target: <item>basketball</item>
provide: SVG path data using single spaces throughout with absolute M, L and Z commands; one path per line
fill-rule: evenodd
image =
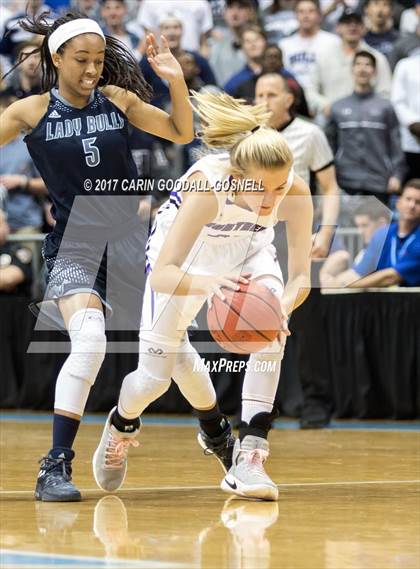
M 279 300 L 266 286 L 251 281 L 247 284 L 240 284 L 240 289 L 236 291 L 224 288 L 223 293 L 226 298 L 223 302 L 218 296 L 213 297 L 212 306 L 208 309 L 207 318 L 209 330 L 214 340 L 226 351 L 241 354 L 250 354 L 261 350 L 275 340 L 281 328 L 281 308 Z

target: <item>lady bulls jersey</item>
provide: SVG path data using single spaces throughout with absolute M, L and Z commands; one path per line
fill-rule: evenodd
M 84 108 L 80 109 L 73 106 L 60 96 L 57 89 L 52 89 L 50 96 L 50 102 L 46 113 L 35 128 L 24 138 L 30 154 L 46 185 L 53 203 L 53 215 L 56 220 L 55 232 L 61 236 L 71 215 L 71 228 L 93 234 L 97 231 L 109 230 L 116 226 L 123 226 L 135 217 L 137 209 L 133 203 L 133 199 L 138 203 L 137 172 L 128 143 L 128 120 L 124 113 L 98 90 L 92 92 L 90 100 Z M 80 195 L 83 199 L 74 201 Z

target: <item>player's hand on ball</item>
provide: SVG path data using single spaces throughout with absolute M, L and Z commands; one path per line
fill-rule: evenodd
M 226 298 L 221 289 L 225 288 L 233 290 L 239 290 L 239 283 L 248 284 L 248 275 L 218 275 L 220 276 L 209 277 L 205 277 L 206 281 L 204 284 L 205 292 L 208 298 L 208 304 L 210 308 L 212 304 L 212 299 L 213 295 L 217 295 L 223 302 Z

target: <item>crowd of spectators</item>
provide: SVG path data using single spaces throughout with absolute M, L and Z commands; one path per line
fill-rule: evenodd
M 75 10 L 97 20 L 106 33 L 119 39 L 131 50 L 153 91 L 152 104 L 167 110 L 170 103 L 168 86 L 154 74 L 144 54 L 145 34 L 150 31 L 167 38 L 171 51 L 180 62 L 188 87 L 197 91 L 204 89 L 221 90 L 251 103 L 265 103 L 272 112 L 271 126 L 282 131 L 295 154 L 295 168 L 311 185 L 312 192 L 327 195 L 342 192 L 341 213 L 336 224 L 353 226 L 364 205 L 348 196 L 374 196 L 399 215 L 397 197 L 406 181 L 420 177 L 420 0 L 258 0 L 45 0 L 3 0 L 0 21 L 0 62 L 3 78 L 0 87 L 0 108 L 5 109 L 13 100 L 41 92 L 39 54 L 32 54 L 40 39 L 20 29 L 18 20 L 46 12 L 51 19 L 68 10 Z M 22 136 L 2 149 L 0 160 L 0 186 L 5 196 L 10 232 L 34 233 L 48 230 L 52 222 L 45 185 L 30 160 Z M 139 176 L 145 178 L 176 178 L 195 160 L 199 139 L 182 148 L 133 129 L 130 141 Z M 322 206 L 318 214 L 320 230 L 313 229 L 319 241 L 314 244 L 315 257 L 336 256 L 327 261 L 324 282 L 332 282 L 337 275 L 336 259 L 350 266 L 354 261 L 335 238 L 332 249 L 328 247 L 327 226 L 334 225 L 333 207 Z M 153 198 L 155 207 L 166 197 L 165 192 L 155 192 Z M 334 275 L 328 272 L 331 263 Z M 14 70 L 14 64 L 24 62 Z
M 170 103 L 168 85 L 154 74 L 144 54 L 146 33 L 164 34 L 183 71 L 189 89 L 197 91 L 204 89 L 223 91 L 252 103 L 264 103 L 272 113 L 270 125 L 283 133 L 295 157 L 295 171 L 309 183 L 313 192 L 326 198 L 315 212 L 313 259 L 321 286 L 420 286 L 420 0 L 45 0 L 2 0 L 0 19 L 0 75 L 7 74 L 0 84 L 0 109 L 14 100 L 41 92 L 39 55 L 31 53 L 40 43 L 17 26 L 20 19 L 48 11 L 50 19 L 70 9 L 97 20 L 106 33 L 119 39 L 131 50 L 153 91 L 152 104 L 167 110 Z M 22 136 L 1 150 L 0 164 L 0 292 L 30 293 L 32 244 L 6 243 L 7 233 L 36 233 L 49 230 L 52 223 L 45 185 L 30 160 Z M 300 373 L 304 399 L 301 426 L 321 427 L 327 424 L 331 415 L 330 387 L 326 379 L 324 343 L 317 326 L 318 297 L 314 293 L 295 317 Z M 177 178 L 195 161 L 198 139 L 182 148 L 132 128 L 131 147 L 140 178 Z M 358 228 L 364 248 L 354 258 L 334 232 L 337 225 Z M 167 197 L 164 192 L 152 193 L 154 209 Z M 13 66 L 23 59 L 23 64 L 14 70 Z
M 154 92 L 152 103 L 167 110 L 170 101 L 168 86 L 154 74 L 144 54 L 144 41 L 147 31 L 165 35 L 172 51 L 181 64 L 190 89 L 218 89 L 253 103 L 258 78 L 269 73 L 280 76 L 293 97 L 291 117 L 303 117 L 325 130 L 334 155 L 338 184 L 345 194 L 374 195 L 390 206 L 395 206 L 396 199 L 388 199 L 400 191 L 405 179 L 420 178 L 420 2 L 413 0 L 266 0 L 45 0 L 3 0 L 0 21 L 0 62 L 3 75 L 22 59 L 24 63 L 2 80 L 0 94 L 2 107 L 16 99 L 40 92 L 39 55 L 26 56 L 36 47 L 38 40 L 17 26 L 19 19 L 48 11 L 51 19 L 71 8 L 99 21 L 105 33 L 120 39 L 132 52 Z M 15 149 L 3 150 L 0 174 L 9 195 L 9 207 L 15 210 L 14 202 L 31 209 L 21 216 L 31 221 L 25 225 L 42 229 L 39 212 L 43 210 L 44 191 L 35 171 L 31 173 L 19 140 L 19 158 L 10 163 L 8 157 Z M 162 176 L 162 169 L 177 177 L 192 163 L 197 142 L 182 150 L 148 136 L 134 133 L 132 139 L 140 176 Z M 153 196 L 158 201 L 166 196 L 162 194 Z M 147 162 L 149 171 L 145 175 L 144 166 Z

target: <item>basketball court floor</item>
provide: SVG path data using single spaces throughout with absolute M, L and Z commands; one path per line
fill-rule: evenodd
M 195 440 L 196 428 L 193 419 L 146 416 L 139 448 L 130 450 L 129 470 L 124 487 L 117 495 L 106 495 L 96 488 L 91 472 L 90 461 L 102 429 L 104 417 L 92 416 L 86 418 L 77 440 L 74 479 L 85 497 L 81 503 L 42 503 L 33 501 L 33 488 L 38 469 L 37 459 L 48 450 L 51 417 L 47 415 L 5 413 L 1 416 L 0 519 L 1 568 L 128 568 L 161 569 L 420 569 L 420 425 L 409 422 L 387 423 L 336 422 L 332 428 L 320 431 L 299 431 L 295 422 L 278 422 L 271 434 L 271 455 L 266 470 L 279 485 L 281 498 L 275 503 L 231 499 L 218 488 L 223 473 L 215 458 L 205 456 Z

